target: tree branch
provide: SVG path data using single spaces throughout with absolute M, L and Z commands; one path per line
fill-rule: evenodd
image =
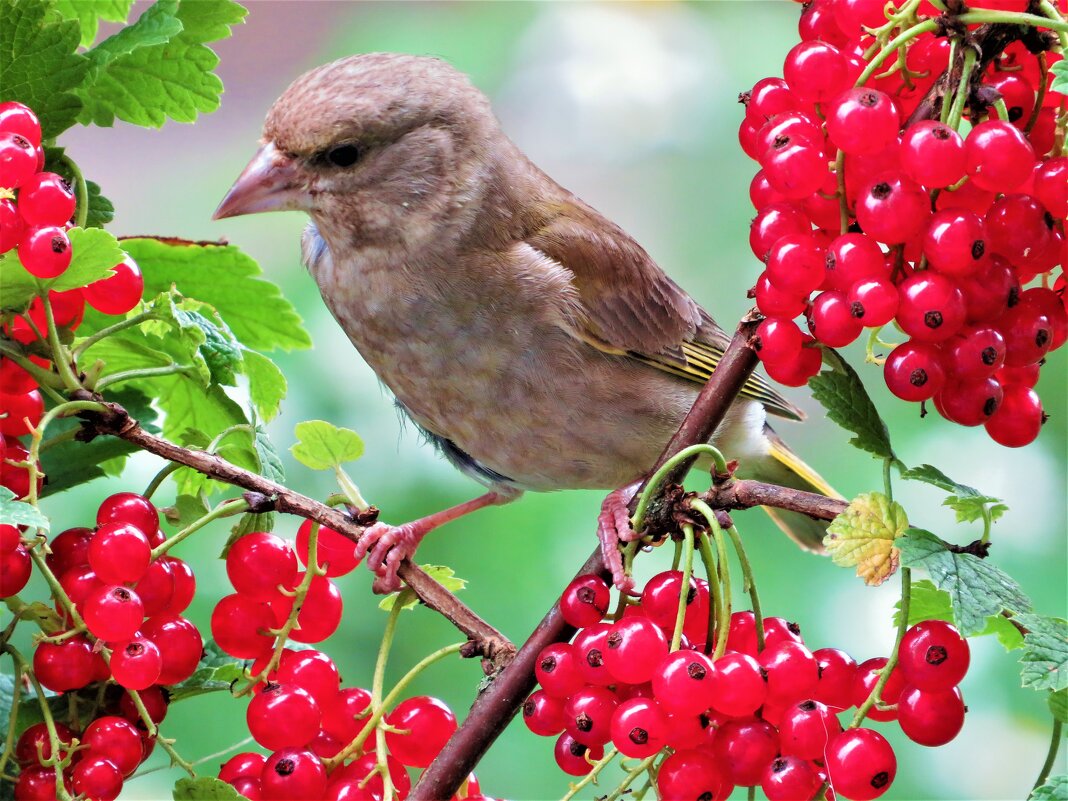
M 715 509 L 743 509 L 758 506 L 768 506 L 801 513 L 817 519 L 832 520 L 849 506 L 846 501 L 813 493 L 752 480 L 732 479 L 714 484 L 711 489 L 701 495 L 702 499 Z
M 366 527 L 338 509 L 333 508 L 256 474 L 238 467 L 218 456 L 207 452 L 183 448 L 145 431 L 120 404 L 103 402 L 109 411 L 104 413 L 86 412 L 80 415 L 85 421 L 81 439 L 89 439 L 98 434 L 116 436 L 169 461 L 189 467 L 207 476 L 245 489 L 256 496 L 248 498 L 255 511 L 275 510 L 315 521 L 356 542 Z M 444 616 L 473 642 L 473 646 L 464 651 L 465 656 L 483 655 L 497 666 L 509 660 L 515 652 L 515 646 L 502 634 L 419 567 L 405 559 L 397 573 L 425 604 Z M 74 393 L 73 398 L 83 400 L 101 400 L 85 390 Z
M 476 700 L 465 720 L 434 761 L 426 770 L 409 796 L 409 801 L 436 801 L 453 795 L 503 730 L 507 727 L 536 683 L 534 672 L 537 657 L 543 648 L 553 643 L 569 640 L 575 631 L 561 616 L 557 602 L 552 607 L 511 661 Z M 757 365 L 758 360 L 751 341 L 759 316 L 753 311 L 743 319 L 719 363 L 678 430 L 647 475 L 651 475 L 672 456 L 690 445 L 708 441 Z M 577 575 L 595 574 L 608 578 L 607 572 L 599 547 L 586 561 Z M 663 486 L 676 482 L 690 466 L 684 463 L 668 477 Z

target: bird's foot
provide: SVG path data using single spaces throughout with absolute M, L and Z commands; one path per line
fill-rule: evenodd
M 640 535 L 631 528 L 628 506 L 640 483 L 636 483 L 610 492 L 603 502 L 598 517 L 598 535 L 605 564 L 611 572 L 614 584 L 621 592 L 628 593 L 632 590 L 634 583 L 632 577 L 626 573 L 623 563 L 619 544 L 632 542 L 638 539 Z
M 356 545 L 356 556 L 361 560 L 366 556 L 368 566 L 376 576 L 373 585 L 373 592 L 386 595 L 400 589 L 401 581 L 397 573 L 402 561 L 413 556 L 420 541 L 427 532 L 418 525 L 421 521 L 415 521 L 398 526 L 382 523 L 376 523 L 365 530 Z

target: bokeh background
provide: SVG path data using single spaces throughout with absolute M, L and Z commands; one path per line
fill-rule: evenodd
M 663 266 L 728 328 L 749 307 L 745 294 L 759 269 L 748 247 L 748 183 L 754 169 L 735 142 L 741 111 L 735 96 L 763 76 L 780 74 L 782 58 L 796 39 L 797 4 L 765 1 L 690 4 L 269 2 L 253 0 L 246 24 L 216 47 L 226 88 L 221 110 L 191 126 L 171 124 L 156 132 L 118 124 L 113 130 L 78 129 L 63 136 L 70 153 L 116 204 L 116 234 L 168 234 L 197 239 L 225 238 L 252 254 L 301 312 L 316 344 L 313 351 L 276 355 L 289 381 L 289 395 L 270 432 L 283 452 L 292 444 L 294 423 L 316 417 L 356 429 L 367 440 L 367 454 L 350 469 L 365 495 L 398 524 L 470 497 L 480 489 L 442 462 L 399 420 L 388 396 L 327 313 L 298 256 L 303 216 L 295 213 L 212 222 L 210 213 L 254 150 L 265 111 L 292 79 L 311 67 L 346 54 L 383 50 L 442 56 L 466 72 L 492 97 L 505 129 L 542 168 L 633 234 Z M 860 369 L 905 462 L 933 462 L 956 479 L 1006 499 L 1012 510 L 995 526 L 993 559 L 1023 583 L 1040 612 L 1063 615 L 1066 608 L 1066 349 L 1045 368 L 1039 388 L 1052 418 L 1037 442 L 1023 450 L 1002 450 L 979 430 L 956 427 L 888 396 L 877 368 Z M 429 536 L 419 561 L 449 565 L 470 582 L 463 598 L 517 642 L 523 640 L 593 547 L 597 492 L 528 495 L 510 506 L 490 509 Z M 973 666 L 962 688 L 971 709 L 962 735 L 948 747 L 930 750 L 905 741 L 894 724 L 877 724 L 897 747 L 900 773 L 887 799 L 1018 799 L 1026 796 L 1045 756 L 1050 728 L 1043 695 L 1020 689 L 1016 658 L 986 638 L 973 641 Z M 872 590 L 826 559 L 799 553 L 758 510 L 736 515 L 754 561 L 766 612 L 800 622 L 810 647 L 838 646 L 860 659 L 885 654 L 892 643 L 891 615 L 898 582 Z M 497 798 L 544 799 L 562 796 L 568 781 L 553 763 L 552 740 L 537 738 L 516 721 L 477 770 L 485 792 Z M 847 497 L 882 486 L 878 463 L 846 445 L 847 435 L 828 421 L 803 389 L 787 393 L 812 415 L 805 425 L 782 424 L 780 433 Z M 347 609 L 341 629 L 325 645 L 349 683 L 368 686 L 384 619 L 363 570 L 341 581 Z M 175 706 L 163 729 L 188 759 L 209 755 L 245 738 L 244 702 L 213 694 Z M 196 567 L 200 591 L 189 613 L 206 633 L 212 604 L 229 590 L 218 553 L 229 529 L 224 523 L 203 531 L 176 550 Z M 107 492 L 141 488 L 160 464 L 139 456 L 121 482 L 100 482 L 56 498 L 49 505 L 59 527 L 85 524 Z M 457 638 L 450 626 L 423 608 L 403 616 L 389 669 L 393 680 L 426 653 Z M 412 690 L 441 697 L 463 716 L 482 676 L 476 664 L 457 660 L 428 671 Z M 914 519 L 948 538 L 971 540 L 977 532 L 955 526 L 935 489 L 898 480 L 895 493 Z M 169 798 L 176 771 L 162 769 L 127 784 L 124 798 Z M 302 468 L 284 453 L 291 486 L 322 498 L 334 490 L 327 476 Z M 646 575 L 670 566 L 667 549 L 641 560 Z M 292 537 L 298 521 L 281 519 L 278 532 Z M 859 365 L 863 350 L 848 349 Z

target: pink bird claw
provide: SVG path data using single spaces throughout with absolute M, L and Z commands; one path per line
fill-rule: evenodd
M 401 588 L 401 581 L 397 573 L 401 562 L 414 554 L 422 537 L 411 522 L 397 527 L 383 523 L 376 523 L 365 530 L 356 545 L 356 556 L 361 560 L 366 556 L 368 566 L 376 576 L 373 586 L 373 591 L 380 594 L 387 594 Z
M 627 543 L 637 540 L 640 535 L 631 528 L 628 506 L 637 489 L 638 483 L 610 492 L 602 503 L 601 511 L 598 517 L 598 535 L 604 560 L 612 575 L 614 585 L 622 592 L 630 593 L 634 585 L 633 579 L 625 571 L 619 546 L 620 542 Z

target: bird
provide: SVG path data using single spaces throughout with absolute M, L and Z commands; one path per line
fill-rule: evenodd
M 620 559 L 620 544 L 637 538 L 628 521 L 627 502 L 683 419 L 720 358 L 730 338 L 708 312 L 666 274 L 630 235 L 540 170 L 504 133 L 487 97 L 466 75 L 442 59 L 397 53 L 365 53 L 339 59 L 299 76 L 268 109 L 258 150 L 215 210 L 214 219 L 272 211 L 300 211 L 311 217 L 301 239 L 302 257 L 332 315 L 404 412 L 448 461 L 488 490 L 478 498 L 398 527 L 376 522 L 355 546 L 375 574 L 374 590 L 387 593 L 399 587 L 397 569 L 430 530 L 486 506 L 514 501 L 525 491 L 609 489 L 598 519 L 598 537 L 616 586 L 627 591 L 633 585 Z M 768 414 L 800 421 L 804 416 L 759 375 L 751 377 L 711 441 L 738 465 L 738 475 L 837 497 L 826 481 L 789 449 L 767 422 Z M 804 549 L 821 553 L 825 524 L 795 513 L 769 510 L 777 524 Z

